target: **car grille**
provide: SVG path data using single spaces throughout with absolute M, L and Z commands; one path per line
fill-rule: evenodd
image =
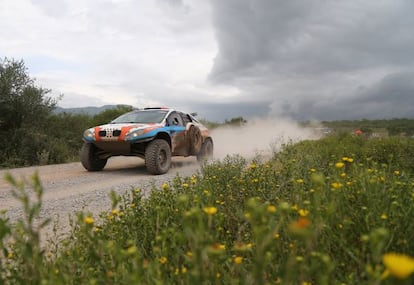
M 102 139 L 110 140 L 117 139 L 117 137 L 119 137 L 121 133 L 121 130 L 115 129 L 107 129 L 99 131 L 99 137 L 104 138 Z

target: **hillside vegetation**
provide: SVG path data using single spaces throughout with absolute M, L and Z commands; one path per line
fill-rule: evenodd
M 40 211 L 42 189 L 36 175 L 30 187 L 37 194 L 38 200 L 29 202 L 27 189 L 11 177 L 7 177 L 24 205 L 25 219 L 12 227 L 4 216 L 0 220 L 0 284 L 413 284 L 414 260 L 414 244 L 412 238 L 414 234 L 414 185 L 413 172 L 414 139 L 393 137 L 366 139 L 365 137 L 343 134 L 285 146 L 268 161 L 247 161 L 241 156 L 232 156 L 203 166 L 201 171 L 190 177 L 178 177 L 158 189 L 154 188 L 148 198 L 142 198 L 140 189 L 134 189 L 122 196 L 112 195 L 113 207 L 98 217 L 80 212 L 73 224 L 71 236 L 59 243 L 52 244 L 44 251 L 39 244 L 39 229 L 34 220 Z

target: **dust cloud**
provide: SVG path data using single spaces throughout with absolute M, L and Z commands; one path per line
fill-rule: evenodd
M 234 126 L 230 127 L 226 126 L 212 130 L 212 135 L 214 142 L 214 159 L 221 159 L 228 155 L 233 155 L 237 154 L 249 159 L 251 159 L 259 156 L 264 157 L 270 156 L 274 151 L 279 151 L 282 145 L 296 142 L 307 139 L 316 139 L 320 136 L 315 132 L 314 128 L 305 128 L 300 126 L 295 122 L 284 119 L 254 119 L 241 126 Z

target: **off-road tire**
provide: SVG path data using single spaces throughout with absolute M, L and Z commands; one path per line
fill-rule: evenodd
M 213 157 L 213 150 L 214 148 L 212 140 L 209 138 L 207 138 L 203 144 L 202 143 L 201 149 L 198 155 L 197 156 L 197 161 L 201 163 L 205 163 L 204 162 L 212 159 Z
M 157 175 L 167 173 L 171 165 L 171 150 L 170 146 L 166 140 L 160 139 L 155 139 L 148 144 L 145 150 L 145 162 L 147 170 L 150 174 Z
M 200 152 L 202 145 L 202 136 L 201 132 L 199 128 L 195 126 L 191 126 L 188 132 L 189 141 L 190 149 L 190 154 L 192 155 L 196 155 Z
M 105 166 L 107 162 L 107 159 L 103 159 L 99 158 L 97 154 L 97 150 L 96 146 L 91 143 L 84 143 L 80 151 L 80 159 L 83 166 L 83 167 L 89 171 L 98 171 L 102 170 Z

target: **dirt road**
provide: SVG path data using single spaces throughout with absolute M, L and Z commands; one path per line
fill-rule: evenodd
M 4 210 L 12 222 L 22 217 L 21 203 L 12 196 L 11 186 L 4 178 L 6 173 L 10 173 L 18 180 L 25 179 L 29 182 L 32 175 L 37 172 L 41 180 L 44 190 L 41 217 L 46 218 L 52 218 L 53 223 L 49 227 L 49 231 L 54 223 L 61 234 L 67 231 L 69 218 L 79 211 L 89 212 L 96 215 L 104 211 L 109 211 L 111 206 L 109 194 L 112 190 L 121 195 L 134 188 L 141 188 L 146 196 L 153 186 L 159 186 L 173 178 L 178 174 L 183 177 L 191 175 L 200 169 L 199 165 L 193 157 L 185 158 L 173 158 L 172 167 L 167 174 L 154 176 L 147 174 L 143 159 L 132 157 L 114 157 L 109 160 L 104 170 L 99 172 L 88 172 L 78 163 L 73 163 L 12 169 L 0 171 L 0 210 Z

